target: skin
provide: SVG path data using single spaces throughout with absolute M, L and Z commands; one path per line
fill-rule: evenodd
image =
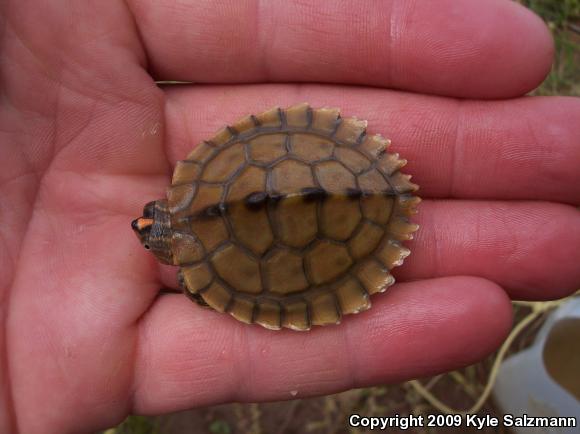
M 544 300 L 567 296 L 580 286 L 580 171 L 580 101 L 572 98 L 522 96 L 540 83 L 550 68 L 553 44 L 543 22 L 514 2 L 499 0 L 388 1 L 300 2 L 127 0 L 38 2 L 37 0 L 1 1 L 0 119 L 0 433 L 67 433 L 92 431 L 118 423 L 130 412 L 153 414 L 224 402 L 290 399 L 430 375 L 476 362 L 497 348 L 511 327 L 510 298 Z M 246 325 L 197 306 L 181 295 L 158 295 L 159 287 L 177 287 L 174 268 L 159 265 L 141 246 L 129 226 L 147 201 L 163 197 L 174 163 L 221 126 L 245 114 L 305 101 L 315 106 L 340 106 L 344 114 L 369 119 L 369 132 L 381 132 L 393 140 L 392 149 L 410 161 L 405 171 L 413 174 L 424 202 L 415 221 L 422 226 L 410 247 L 413 253 L 396 275 L 400 283 L 374 300 L 372 310 L 346 318 L 340 326 L 317 328 L 308 333 L 274 332 Z M 158 88 L 153 80 L 192 80 L 196 85 Z

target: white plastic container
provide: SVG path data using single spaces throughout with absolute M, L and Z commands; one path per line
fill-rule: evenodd
M 496 402 L 504 413 L 519 417 L 526 415 L 532 417 L 576 417 L 576 427 L 569 428 L 557 427 L 532 428 L 528 427 L 509 427 L 514 432 L 520 434 L 542 433 L 567 434 L 580 434 L 580 298 L 574 298 L 553 311 L 540 330 L 533 345 L 529 348 L 506 359 L 500 367 L 493 393 Z

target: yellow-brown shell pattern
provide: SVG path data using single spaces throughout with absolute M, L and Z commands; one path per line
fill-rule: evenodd
M 342 118 L 336 108 L 314 109 L 304 103 L 284 109 L 275 108 L 258 115 L 247 116 L 200 144 L 176 166 L 168 196 L 173 231 L 172 252 L 187 293 L 196 301 L 202 301 L 218 312 L 227 312 L 242 322 L 259 324 L 270 329 L 308 330 L 313 326 L 339 323 L 342 315 L 360 312 L 371 307 L 370 295 L 383 291 L 395 281 L 389 270 L 400 265 L 411 252 L 400 243 L 411 239 L 418 226 L 408 221 L 421 199 L 412 194 L 418 187 L 399 171 L 407 163 L 396 154 L 386 152 L 390 141 L 378 135 L 366 135 L 367 122 L 353 118 Z

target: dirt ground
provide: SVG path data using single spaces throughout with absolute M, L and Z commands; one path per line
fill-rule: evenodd
M 233 404 L 180 413 L 158 419 L 156 427 L 160 433 L 169 434 L 198 433 L 299 434 L 303 433 L 322 434 L 337 434 L 363 432 L 347 426 L 349 414 L 373 415 L 385 417 L 412 414 L 413 408 L 420 406 L 420 398 L 410 387 L 403 384 L 399 385 L 369 389 L 359 389 L 325 397 L 274 403 L 241 405 Z M 458 428 L 410 428 L 404 432 L 412 434 L 433 433 L 452 433 L 457 434 Z M 481 430 L 464 428 L 459 432 L 470 433 L 504 433 L 509 431 L 497 431 L 494 427 Z M 488 404 L 480 414 L 498 414 L 492 404 Z M 437 388 L 449 398 L 444 390 L 450 388 L 442 383 Z M 459 405 L 467 399 L 458 395 L 454 397 Z M 436 410 L 422 409 L 425 414 L 436 414 Z

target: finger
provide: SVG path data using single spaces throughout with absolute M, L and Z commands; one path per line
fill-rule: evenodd
M 420 187 L 421 197 L 435 197 L 546 200 L 580 204 L 580 98 L 525 98 L 508 101 L 464 101 L 415 95 L 384 90 L 312 85 L 245 85 L 239 86 L 184 87 L 168 89 L 166 114 L 168 155 L 173 164 L 186 156 L 195 144 L 212 136 L 216 130 L 248 113 L 258 113 L 274 105 L 285 106 L 308 100 L 313 107 L 330 106 L 341 107 L 344 116 L 355 116 L 369 120 L 368 133 L 381 133 L 392 140 L 391 150 L 399 153 L 410 162 L 404 169 Z
M 511 306 L 503 291 L 495 285 L 482 279 L 458 277 L 400 284 L 383 295 L 373 297 L 373 307 L 364 313 L 345 317 L 341 326 L 316 327 L 306 334 L 287 330 L 275 332 L 239 323 L 228 317 L 196 306 L 181 296 L 164 296 L 148 313 L 140 325 L 139 350 L 135 374 L 134 411 L 141 413 L 159 413 L 229 401 L 277 400 L 331 393 L 351 388 L 399 381 L 449 370 L 475 362 L 493 350 L 505 336 L 511 324 Z
M 153 73 L 158 79 L 216 83 L 277 81 L 338 82 L 400 88 L 420 92 L 464 97 L 495 98 L 521 95 L 537 86 L 548 72 L 552 61 L 552 42 L 548 30 L 538 17 L 514 2 L 503 1 L 447 0 L 437 2 L 373 1 L 321 2 L 275 1 L 267 2 L 231 0 L 227 2 L 212 0 L 201 2 L 178 3 L 167 1 L 131 0 L 130 4 L 142 36 Z
M 414 220 L 420 225 L 414 241 L 407 245 L 413 252 L 401 268 L 394 271 L 396 277 L 399 281 L 458 275 L 479 276 L 493 281 L 504 288 L 512 298 L 538 300 L 555 299 L 571 294 L 580 287 L 580 268 L 577 263 L 580 256 L 580 211 L 570 206 L 538 202 L 424 201 L 419 208 L 419 213 Z
M 465 275 L 476 276 L 491 280 L 504 288 L 512 298 L 535 300 L 555 299 L 571 294 L 580 287 L 580 268 L 577 263 L 580 256 L 580 212 L 573 207 L 557 204 L 538 202 L 427 201 L 421 203 L 418 214 L 412 220 L 420 225 L 413 241 L 405 244 L 412 252 L 402 267 L 392 270 L 397 281 L 405 281 L 448 276 Z M 163 267 L 161 280 L 169 287 L 176 287 L 175 267 Z

